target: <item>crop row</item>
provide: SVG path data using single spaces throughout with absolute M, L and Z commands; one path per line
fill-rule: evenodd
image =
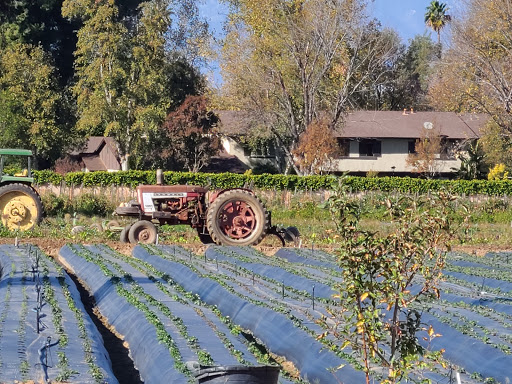
M 0 249 L 0 335 L 0 382 L 29 381 L 41 382 L 58 381 L 71 381 L 85 383 L 117 383 L 99 333 L 82 305 L 78 291 L 69 276 L 53 260 L 42 253 L 39 249 L 28 246 L 18 247 L 3 245 Z
M 188 362 L 198 362 L 204 366 L 214 365 L 227 366 L 238 364 L 249 365 L 256 365 L 260 362 L 271 363 L 261 352 L 256 343 L 243 337 L 239 328 L 235 326 L 213 306 L 206 305 L 195 295 L 183 290 L 166 275 L 143 261 L 121 255 L 104 246 L 89 246 L 69 245 L 60 250 L 60 258 L 84 283 L 94 296 L 97 308 L 114 329 L 129 345 L 131 357 L 143 380 L 151 383 L 188 382 L 192 376 Z M 285 383 L 290 381 L 283 377 L 280 382 Z
M 315 258 L 314 253 L 294 250 L 280 250 L 273 259 L 263 255 L 250 248 L 210 247 L 204 255 L 194 255 L 177 247 L 153 247 L 147 247 L 147 252 L 171 262 L 178 263 L 202 277 L 217 282 L 231 293 L 251 304 L 285 315 L 296 327 L 312 336 L 322 331 L 316 321 L 328 309 L 335 309 L 335 303 L 327 299 L 328 295 L 318 294 L 313 302 L 312 289 L 304 289 L 304 282 L 307 281 L 306 287 L 321 286 L 326 281 L 336 279 L 339 274 L 336 268 L 324 268 L 332 262 L 325 254 L 318 253 L 320 257 Z M 509 367 L 511 362 L 510 355 L 510 329 L 506 315 L 498 310 L 484 311 L 476 298 L 472 296 L 474 291 L 462 285 L 447 283 L 442 284 L 446 291 L 443 301 L 426 301 L 418 305 L 418 309 L 423 310 L 425 323 L 433 325 L 436 331 L 446 336 L 435 339 L 430 346 L 435 349 L 444 349 L 447 368 L 437 367 L 435 371 L 422 374 L 434 382 L 441 382 L 450 378 L 451 371 L 456 370 L 462 373 L 463 378 L 469 382 L 477 382 L 497 380 L 504 382 L 510 380 Z M 329 349 L 336 352 L 338 356 L 350 362 L 351 357 L 336 349 L 337 342 L 331 339 L 327 341 Z M 462 351 L 462 346 L 472 345 L 472 352 Z M 482 355 L 489 359 L 489 363 L 481 364 Z M 166 264 L 155 258 L 161 269 Z M 457 266 L 450 264 L 446 273 L 451 274 L 449 269 Z M 168 268 L 179 268 L 174 264 L 169 264 Z M 288 355 L 287 358 L 293 361 L 293 356 Z
M 177 246 L 136 246 L 131 257 L 123 255 L 105 246 L 68 245 L 62 248 L 57 262 L 34 247 L 0 246 L 0 381 L 65 381 L 91 383 L 116 383 L 101 338 L 81 303 L 78 291 L 61 265 L 74 274 L 94 297 L 96 307 L 102 316 L 129 347 L 130 355 L 143 380 L 148 383 L 191 382 L 194 375 L 188 362 L 198 362 L 201 366 L 259 365 L 278 364 L 283 360 L 292 361 L 300 377 L 282 371 L 280 382 L 359 383 L 365 380 L 353 351 L 341 348 L 342 341 L 331 335 L 319 341 L 317 336 L 325 331 L 321 318 L 338 310 L 331 286 L 342 278 L 334 256 L 321 251 L 300 249 L 281 249 L 271 258 L 249 247 L 210 247 L 200 256 Z M 416 304 L 414 308 L 423 312 L 422 321 L 441 335 L 426 346 L 444 351 L 444 364 L 436 366 L 427 372 L 414 372 L 413 377 L 418 380 L 429 379 L 433 383 L 449 382 L 455 370 L 461 373 L 463 381 L 469 383 L 509 382 L 512 362 L 512 306 L 509 255 L 502 253 L 481 258 L 460 254 L 449 254 L 440 300 L 429 299 Z

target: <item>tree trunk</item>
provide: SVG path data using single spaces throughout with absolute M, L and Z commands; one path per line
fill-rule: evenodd
M 128 171 L 129 169 L 129 159 L 130 155 L 128 154 L 127 154 L 121 157 L 121 170 L 124 171 Z

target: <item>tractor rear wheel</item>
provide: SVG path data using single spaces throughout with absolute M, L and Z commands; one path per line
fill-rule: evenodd
M 151 222 L 146 220 L 141 220 L 134 223 L 129 230 L 128 236 L 130 243 L 135 244 L 139 243 L 146 244 L 152 244 L 156 243 L 157 235 L 157 229 L 155 225 Z
M 0 187 L 0 212 L 2 224 L 10 230 L 17 230 L 26 231 L 30 230 L 41 222 L 43 211 L 42 203 L 40 197 L 36 191 L 29 186 L 24 184 L 15 183 Z
M 221 245 L 236 245 L 240 246 L 255 245 L 261 242 L 267 233 L 269 225 L 269 216 L 263 204 L 256 196 L 245 190 L 230 190 L 223 193 L 216 198 L 210 206 L 207 213 L 207 226 L 209 234 L 215 243 Z

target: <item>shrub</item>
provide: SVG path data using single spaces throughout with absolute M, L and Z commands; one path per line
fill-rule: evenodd
M 47 216 L 56 217 L 63 217 L 67 213 L 69 213 L 69 201 L 62 196 L 58 196 L 53 193 L 47 193 L 43 195 L 42 194 L 41 198 L 43 206 L 43 210 Z
M 217 174 L 209 173 L 164 172 L 165 184 L 174 185 L 178 184 L 199 185 L 214 188 L 240 188 L 250 185 L 263 190 L 285 190 L 300 191 L 333 190 L 338 183 L 339 177 L 328 175 L 305 176 L 274 174 L 265 174 L 257 175 L 253 173 L 242 174 L 224 173 Z M 512 180 L 442 180 L 390 177 L 359 177 L 349 176 L 342 179 L 350 192 L 374 191 L 388 192 L 393 191 L 404 193 L 419 194 L 444 190 L 457 195 L 484 195 L 497 196 L 512 195 Z M 50 171 L 35 171 L 34 176 L 36 184 L 47 184 L 58 185 L 62 182 L 69 186 L 82 186 L 86 187 L 115 185 L 135 187 L 141 184 L 156 184 L 156 171 L 93 172 L 86 173 L 78 172 L 69 173 L 63 176 Z
M 72 207 L 74 212 L 82 214 L 89 216 L 106 216 L 111 213 L 115 208 L 114 204 L 104 195 L 95 195 L 90 193 L 86 193 L 76 197 L 76 198 L 72 203 Z
M 488 180 L 504 180 L 508 179 L 508 171 L 506 171 L 506 169 L 505 165 L 501 163 L 502 164 L 496 164 L 489 172 L 488 176 Z

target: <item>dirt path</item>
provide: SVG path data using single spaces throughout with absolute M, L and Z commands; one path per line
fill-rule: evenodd
M 65 245 L 72 242 L 68 239 L 42 238 L 19 239 L 19 244 L 32 244 L 37 246 L 43 250 L 46 254 L 56 258 L 60 249 Z M 461 245 L 453 247 L 452 251 L 462 252 L 470 254 L 475 254 L 478 256 L 482 256 L 489 252 L 499 252 L 508 251 L 512 252 L 512 244 L 509 246 L 483 245 Z M 118 241 L 108 240 L 101 240 L 101 243 L 110 247 L 116 251 L 125 255 L 130 255 L 135 245 L 129 244 L 123 244 Z M 272 256 L 282 247 L 273 244 L 271 245 L 261 245 L 254 247 L 259 251 L 268 256 Z M 207 246 L 198 242 L 196 243 L 179 244 L 179 245 L 196 253 L 201 254 L 206 250 Z M 317 248 L 330 253 L 335 253 L 337 246 L 327 245 L 329 246 L 317 246 Z M 0 238 L 0 244 L 15 244 L 15 238 Z M 96 242 L 92 241 L 86 243 L 93 244 Z

